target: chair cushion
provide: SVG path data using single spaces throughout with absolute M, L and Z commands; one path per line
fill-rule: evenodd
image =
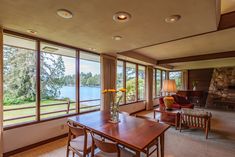
M 117 157 L 117 153 L 108 153 L 101 151 L 97 153 L 96 152 L 95 157 Z M 127 150 L 123 148 L 120 148 L 120 156 L 123 157 L 133 157 L 136 155 Z
M 70 146 L 74 149 L 79 151 L 83 151 L 84 149 L 84 140 L 85 140 L 84 136 L 79 136 L 75 138 L 70 141 Z M 87 149 L 91 148 L 92 144 L 92 138 L 90 134 L 87 134 Z

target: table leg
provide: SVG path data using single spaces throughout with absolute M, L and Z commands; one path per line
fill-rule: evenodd
M 160 136 L 160 157 L 164 157 L 164 134 L 163 132 Z
M 134 157 L 140 157 L 140 151 L 136 151 L 136 156 Z

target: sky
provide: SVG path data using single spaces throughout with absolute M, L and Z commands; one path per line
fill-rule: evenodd
M 100 74 L 100 63 L 96 62 L 89 61 L 85 60 L 80 60 L 80 73 L 82 72 L 87 73 L 91 72 L 93 74 L 91 75 Z M 63 58 L 65 66 L 65 75 L 71 75 L 75 74 L 76 67 L 75 60 L 74 58 L 66 57 L 63 56 Z

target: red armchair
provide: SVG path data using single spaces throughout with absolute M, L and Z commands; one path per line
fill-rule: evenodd
M 185 108 L 189 108 L 193 109 L 194 107 L 194 105 L 189 102 L 185 97 L 178 95 L 172 95 L 172 98 L 173 96 L 175 103 L 171 106 L 174 108 L 178 109 Z M 161 97 L 160 99 L 159 97 L 159 101 L 160 107 L 166 108 L 165 107 L 165 105 L 163 99 L 165 97 Z

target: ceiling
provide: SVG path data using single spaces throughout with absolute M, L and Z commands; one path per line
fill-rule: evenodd
M 216 7 L 216 0 L 148 0 L 148 4 L 146 1 L 134 0 L 120 0 L 116 1 L 104 0 L 71 0 L 67 1 L 63 0 L 41 0 L 36 3 L 33 1 L 19 0 L 15 1 L 9 0 L 0 0 L 0 24 L 5 28 L 19 32 L 26 33 L 27 28 L 28 29 L 36 30 L 38 32 L 37 36 L 40 37 L 85 49 L 95 48 L 97 52 L 106 53 L 113 53 L 125 51 L 170 40 L 207 32 L 217 30 L 219 8 Z M 131 14 L 132 18 L 126 23 L 118 23 L 113 20 L 112 17 L 115 13 L 121 11 L 125 11 Z M 56 14 L 56 11 L 62 8 L 70 10 L 74 15 L 72 19 L 63 19 Z M 178 22 L 170 24 L 165 22 L 165 18 L 175 14 L 180 14 L 182 18 Z M 123 40 L 117 41 L 113 40 L 112 37 L 117 35 L 122 36 Z
M 234 11 L 235 11 L 235 0 L 221 0 L 221 12 L 222 14 L 227 13 Z
M 220 14 L 228 13 L 235 10 L 235 0 L 220 0 L 210 0 L 147 0 L 149 2 L 137 0 L 121 0 L 117 1 L 103 0 L 72 0 L 68 1 L 62 0 L 41 0 L 36 3 L 32 1 L 19 0 L 15 1 L 5 0 L 0 0 L 0 25 L 7 29 L 27 34 L 26 29 L 36 30 L 39 33 L 35 36 L 88 50 L 92 49 L 99 53 L 103 53 L 114 54 L 118 52 L 120 57 L 123 52 L 134 50 L 134 53 L 138 53 L 156 60 L 175 58 L 235 50 L 235 28 L 228 29 L 216 32 Z M 127 23 L 118 23 L 113 20 L 113 15 L 120 11 L 124 11 L 130 13 L 132 17 Z M 186 64 L 190 68 L 198 67 L 199 64 L 207 66 L 206 61 L 190 62 L 170 64 L 177 68 L 184 68 Z M 57 9 L 67 9 L 73 13 L 73 19 L 63 19 L 56 14 Z M 169 24 L 165 22 L 165 18 L 175 14 L 180 14 L 182 18 L 178 22 Z M 111 38 L 114 36 L 120 36 L 124 37 L 120 41 L 116 41 Z M 194 35 L 208 33 L 203 35 L 194 36 Z M 226 59 L 222 61 L 219 62 L 225 63 Z M 209 61 L 210 65 L 215 62 Z M 185 38 L 180 40 L 175 39 Z
M 231 51 L 235 50 L 235 39 L 234 41 L 235 33 L 235 28 L 230 28 L 232 29 L 228 29 L 215 32 L 207 34 L 196 36 L 175 41 L 157 45 L 144 48 L 135 50 L 135 52 L 137 52 L 146 56 L 160 60 L 166 59 L 183 57 L 199 55 L 215 53 L 230 51 Z

